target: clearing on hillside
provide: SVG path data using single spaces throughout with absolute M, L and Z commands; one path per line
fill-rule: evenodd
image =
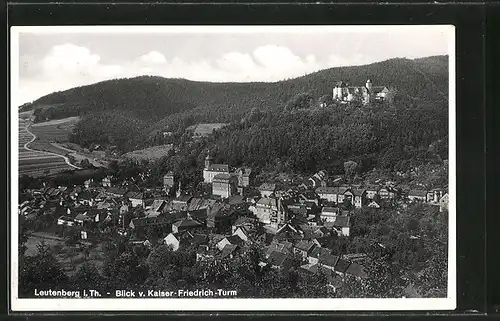
M 167 155 L 169 151 L 173 148 L 173 144 L 170 144 L 166 145 L 156 146 L 140 150 L 129 152 L 123 155 L 124 158 L 132 159 L 136 161 L 147 160 L 155 160 Z

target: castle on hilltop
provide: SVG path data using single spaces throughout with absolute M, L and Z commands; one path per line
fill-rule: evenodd
M 386 86 L 373 86 L 371 80 L 368 79 L 365 86 L 358 87 L 348 86 L 348 84 L 342 81 L 337 82 L 333 90 L 333 101 L 339 101 L 344 102 L 359 101 L 366 105 L 367 104 L 373 101 L 378 101 L 376 102 L 384 101 L 389 90 Z

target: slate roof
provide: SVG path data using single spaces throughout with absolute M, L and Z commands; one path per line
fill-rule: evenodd
M 410 190 L 408 194 L 410 196 L 426 197 L 427 193 L 427 191 L 423 190 Z
M 231 235 L 233 236 L 226 237 L 226 238 L 230 244 L 240 245 L 246 242 L 237 235 Z
M 174 226 L 179 227 L 195 227 L 202 226 L 202 223 L 198 222 L 198 221 L 191 218 L 185 218 L 173 223 Z
M 322 212 L 323 213 L 330 213 L 339 214 L 340 209 L 337 207 L 323 207 Z
M 306 251 L 306 252 L 312 249 L 315 245 L 315 243 L 311 241 L 304 240 L 300 240 L 295 246 L 295 248 L 300 249 L 298 250 Z
M 220 256 L 221 258 L 225 258 L 229 256 L 233 253 L 235 252 L 238 247 L 238 245 L 232 244 L 226 244 L 222 250 Z
M 340 273 L 345 273 L 351 263 L 348 261 L 344 259 L 340 258 L 337 263 L 335 267 L 335 271 L 342 272 Z
M 367 191 L 364 189 L 353 189 L 352 191 L 355 196 L 361 196 Z
M 316 189 L 316 193 L 321 194 L 338 194 L 339 190 L 339 187 L 319 187 Z
M 319 263 L 326 266 L 334 268 L 336 265 L 339 259 L 339 257 L 335 255 L 328 254 L 326 255 L 320 255 L 319 259 Z
M 226 164 L 212 164 L 205 170 L 209 171 L 220 172 L 225 172 L 229 173 L 229 166 Z
M 274 183 L 264 183 L 260 185 L 258 189 L 261 191 L 275 191 L 276 189 L 276 184 Z
M 229 180 L 231 177 L 231 175 L 227 173 L 220 173 L 222 174 L 218 174 L 214 176 L 212 181 L 225 181 L 223 182 L 229 181 Z
M 334 221 L 333 224 L 334 227 L 350 227 L 350 216 L 337 216 Z
M 326 255 L 330 255 L 331 254 L 331 250 L 324 248 L 319 247 L 315 247 L 309 255 L 309 257 L 320 259 L 319 258 Z
M 353 262 L 347 268 L 345 273 L 348 274 L 358 277 L 365 278 L 368 276 L 364 268 L 364 267 L 357 263 Z
M 270 263 L 276 266 L 282 267 L 285 262 L 287 258 L 287 254 L 278 251 L 274 251 L 270 253 L 268 260 Z
M 127 192 L 127 190 L 125 189 L 120 188 L 116 187 L 109 187 L 106 191 L 107 193 L 117 195 L 124 196 Z

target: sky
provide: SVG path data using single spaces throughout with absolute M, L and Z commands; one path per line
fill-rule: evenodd
M 19 105 L 50 93 L 114 78 L 125 78 L 143 75 L 155 75 L 170 78 L 183 78 L 192 80 L 218 82 L 246 82 L 259 81 L 270 82 L 297 77 L 323 69 L 341 66 L 362 65 L 398 57 L 413 58 L 448 54 L 453 30 L 446 26 L 336 27 L 275 27 L 271 26 L 251 27 L 206 27 L 153 27 L 133 29 L 102 27 L 20 27 L 11 31 L 12 55 L 12 71 L 18 76 L 15 102 Z

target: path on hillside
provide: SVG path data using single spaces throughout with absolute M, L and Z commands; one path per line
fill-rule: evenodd
M 29 122 L 28 124 L 24 126 L 24 130 L 32 136 L 32 139 L 24 144 L 23 147 L 25 149 L 32 152 L 38 152 L 43 153 L 49 155 L 53 155 L 55 156 L 62 157 L 66 163 L 66 164 L 75 169 L 81 169 L 80 167 L 76 166 L 70 162 L 69 158 L 63 155 L 51 152 L 44 151 L 31 149 L 31 148 L 27 146 L 34 141 L 36 140 L 37 136 L 29 130 L 31 123 Z
M 58 148 L 66 151 L 78 161 L 78 159 L 87 159 L 93 166 L 98 167 L 106 167 L 106 165 L 100 163 L 89 157 L 85 155 L 81 154 L 75 150 L 70 149 L 58 143 L 53 142 L 49 143 L 57 148 Z

